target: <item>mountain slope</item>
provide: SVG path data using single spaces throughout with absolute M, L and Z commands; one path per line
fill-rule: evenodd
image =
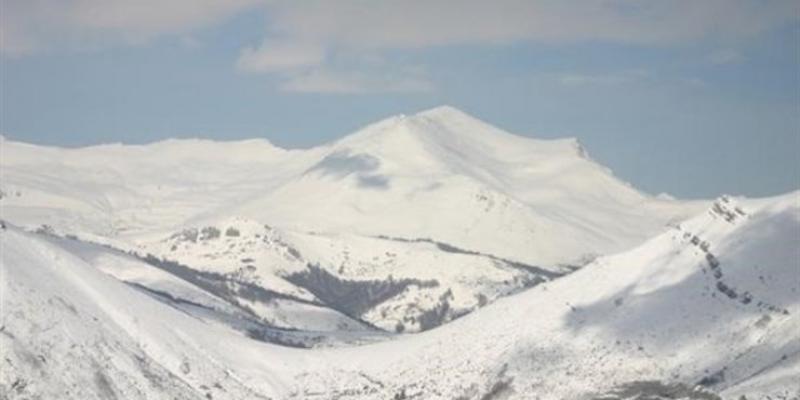
M 706 212 L 672 228 L 632 250 L 599 259 L 574 273 L 496 302 L 476 312 L 431 331 L 415 335 L 402 335 L 377 344 L 329 349 L 297 350 L 252 340 L 225 325 L 120 282 L 74 255 L 73 247 L 10 227 L 0 231 L 2 292 L 2 369 L 0 387 L 12 397 L 58 396 L 64 398 L 195 398 L 209 394 L 216 399 L 259 398 L 295 398 L 388 399 L 421 397 L 435 399 L 538 398 L 549 399 L 630 398 L 637 394 L 681 393 L 687 398 L 736 398 L 745 394 L 748 399 L 797 398 L 800 388 L 795 379 L 800 363 L 800 279 L 797 262 L 800 258 L 800 191 L 776 198 L 759 200 L 720 198 Z M 705 389 L 692 389 L 699 382 Z
M 200 399 L 207 393 L 223 393 L 230 398 L 262 398 L 271 392 L 269 385 L 251 387 L 229 372 L 229 365 L 258 361 L 255 357 L 247 361 L 245 348 L 259 347 L 257 343 L 215 324 L 208 324 L 175 309 L 104 274 L 58 246 L 12 228 L 2 230 L 2 331 L 0 335 L 3 363 L 0 373 L 0 387 L 7 398 L 65 398 L 84 399 L 163 398 Z M 271 366 L 264 361 L 256 364 L 266 372 Z
M 795 398 L 800 395 L 800 385 L 795 379 L 800 358 L 800 272 L 797 265 L 800 258 L 800 193 L 796 192 L 782 197 L 763 201 L 743 201 L 738 206 L 729 198 L 719 199 L 712 209 L 626 253 L 602 258 L 571 275 L 511 297 L 436 330 L 407 339 L 350 350 L 348 358 L 364 352 L 386 355 L 379 360 L 363 359 L 358 371 L 380 370 L 370 376 L 378 383 L 362 390 L 329 372 L 309 377 L 299 388 L 322 378 L 328 395 L 356 392 L 367 399 L 372 389 L 390 398 L 393 393 L 432 398 L 490 398 L 501 393 L 505 398 L 620 398 L 639 394 L 652 396 L 674 390 L 692 398 L 714 398 L 692 389 L 698 383 L 710 390 L 732 396 L 745 395 L 749 398 Z
M 657 232 L 668 222 L 685 218 L 698 210 L 698 205 L 658 199 L 644 195 L 613 177 L 608 170 L 591 161 L 574 139 L 549 141 L 530 139 L 509 134 L 449 107 L 441 107 L 411 116 L 392 117 L 369 126 L 325 148 L 322 159 L 305 171 L 303 175 L 242 205 L 234 213 L 277 225 L 312 230 L 393 236 L 410 239 L 427 238 L 534 265 L 549 266 L 578 263 L 587 256 L 624 250 Z
M 325 305 L 353 318 L 389 331 L 415 331 L 429 329 L 480 307 L 497 298 L 569 273 L 569 269 L 550 270 L 522 264 L 428 240 L 411 240 L 387 237 L 367 237 L 350 234 L 300 233 L 259 224 L 251 220 L 236 218 L 220 222 L 216 225 L 187 229 L 164 240 L 136 249 L 141 254 L 152 254 L 164 260 L 163 264 L 172 265 L 177 262 L 230 287 L 244 287 L 268 291 L 264 296 L 250 296 L 252 290 L 238 290 L 232 293 L 236 303 L 246 304 L 270 324 L 283 327 L 304 329 L 301 322 L 277 321 L 272 314 L 282 312 L 286 300 Z
M 214 280 L 223 297 L 253 311 L 263 322 L 277 328 L 324 330 L 340 326 L 355 330 L 364 324 L 390 331 L 424 331 L 470 312 L 498 298 L 568 273 L 598 256 L 629 248 L 705 207 L 707 203 L 667 200 L 645 195 L 615 178 L 608 170 L 592 161 L 576 140 L 538 140 L 512 135 L 450 107 L 440 107 L 413 115 L 389 117 L 332 143 L 307 150 L 282 150 L 263 140 L 216 142 L 200 140 L 170 140 L 142 146 L 106 145 L 75 149 L 48 148 L 9 141 L 0 141 L 0 217 L 20 226 L 111 246 L 161 265 Z M 314 315 L 325 318 L 324 325 L 308 319 Z
M 201 226 L 238 216 L 292 230 L 346 232 L 370 236 L 381 235 L 410 239 L 427 238 L 468 249 L 535 265 L 575 264 L 589 255 L 620 251 L 658 232 L 666 222 L 683 219 L 703 208 L 705 203 L 676 202 L 650 197 L 617 180 L 609 171 L 588 159 L 583 149 L 573 139 L 549 141 L 525 138 L 509 134 L 450 107 L 441 107 L 410 116 L 392 117 L 369 126 L 334 143 L 307 150 L 281 150 L 262 140 L 224 143 L 195 140 L 172 140 L 144 146 L 107 145 L 76 149 L 56 149 L 5 141 L 0 145 L 4 218 L 24 226 L 51 225 L 67 233 L 89 233 L 134 243 L 152 240 L 191 226 Z

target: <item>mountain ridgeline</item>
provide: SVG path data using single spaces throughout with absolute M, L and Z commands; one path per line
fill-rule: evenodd
M 514 135 L 447 106 L 379 121 L 331 143 L 304 150 L 283 150 L 262 139 L 244 141 L 170 140 L 144 145 L 112 144 L 73 149 L 46 147 L 4 140 L 0 186 L 1 250 L 0 393 L 1 398 L 134 399 L 606 399 L 657 398 L 722 399 L 798 399 L 800 364 L 800 191 L 762 200 L 725 196 L 712 201 L 686 201 L 641 193 L 592 160 L 576 139 L 542 140 Z

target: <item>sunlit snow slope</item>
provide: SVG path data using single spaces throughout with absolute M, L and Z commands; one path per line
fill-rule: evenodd
M 282 150 L 263 140 L 220 142 L 197 140 L 170 140 L 142 146 L 113 144 L 74 149 L 49 148 L 10 141 L 0 141 L 0 217 L 23 227 L 108 245 L 157 261 L 177 263 L 234 288 L 229 297 L 247 307 L 266 323 L 283 328 L 326 328 L 305 319 L 309 306 L 329 307 L 329 329 L 354 321 L 388 331 L 417 331 L 430 329 L 502 297 L 563 275 L 600 255 L 623 251 L 706 207 L 708 203 L 669 200 L 640 193 L 591 160 L 575 139 L 539 140 L 512 135 L 450 107 L 440 107 L 409 116 L 394 116 L 366 127 L 336 142 L 306 150 Z
M 216 398 L 390 399 L 407 398 L 446 399 L 581 399 L 668 395 L 681 398 L 792 399 L 800 395 L 797 377 L 800 372 L 800 245 L 800 192 L 762 200 L 719 198 L 704 213 L 673 227 L 630 251 L 600 258 L 579 271 L 506 298 L 437 329 L 362 346 L 311 350 L 294 349 L 253 340 L 227 323 L 195 309 L 180 306 L 103 272 L 67 241 L 21 231 L 12 225 L 0 231 L 2 302 L 0 387 L 9 398 Z M 188 293 L 211 307 L 219 301 L 185 282 L 162 286 L 163 290 Z M 150 281 L 173 281 L 150 276 Z
M 348 357 L 369 353 L 386 355 L 376 359 L 366 359 L 355 370 L 378 371 L 363 389 L 330 371 L 309 377 L 297 387 L 309 387 L 320 378 L 326 394 L 318 398 L 354 392 L 368 399 L 368 393 L 402 393 L 410 398 L 537 398 L 550 399 L 595 398 L 654 398 L 658 395 L 671 398 L 723 398 L 772 399 L 796 399 L 800 394 L 800 229 L 800 191 L 782 197 L 755 201 L 720 198 L 708 211 L 673 228 L 630 251 L 601 258 L 574 274 L 499 301 L 487 308 L 434 331 L 414 337 L 350 350 Z M 298 398 L 311 397 L 312 388 Z
M 440 107 L 411 116 L 390 117 L 331 144 L 307 150 L 282 150 L 262 140 L 223 143 L 197 140 L 171 140 L 143 146 L 107 145 L 75 149 L 49 148 L 8 141 L 2 142 L 2 201 L 5 218 L 21 225 L 47 224 L 66 232 L 89 233 L 122 240 L 145 241 L 150 237 L 233 217 L 242 217 L 278 227 L 303 231 L 349 233 L 410 239 L 425 238 L 529 264 L 548 266 L 578 262 L 588 256 L 622 250 L 658 232 L 666 222 L 684 219 L 704 206 L 646 196 L 615 178 L 607 169 L 591 161 L 575 139 L 539 140 L 512 135 L 449 107 Z

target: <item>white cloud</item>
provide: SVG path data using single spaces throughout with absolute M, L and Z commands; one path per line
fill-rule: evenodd
M 270 72 L 291 69 L 316 66 L 321 64 L 326 56 L 323 48 L 320 44 L 299 43 L 295 43 L 266 40 L 258 48 L 250 47 L 246 47 L 242 52 L 237 62 L 237 66 L 240 70 L 252 72 Z
M 746 39 L 800 18 L 800 3 L 796 0 L 683 0 L 667 1 L 599 0 L 567 1 L 559 0 L 391 0 L 371 2 L 360 0 L 314 0 L 292 1 L 250 0 L 0 0 L 0 53 L 5 56 L 21 56 L 52 48 L 68 49 L 144 43 L 166 35 L 191 38 L 192 33 L 221 22 L 248 9 L 267 15 L 264 39 L 259 43 L 244 44 L 235 66 L 241 71 L 276 74 L 282 80 L 282 89 L 301 92 L 319 91 L 347 93 L 383 90 L 400 92 L 430 90 L 430 83 L 410 68 L 371 62 L 392 51 L 458 45 L 493 45 L 523 42 L 553 44 L 602 42 L 660 46 L 690 44 L 702 41 L 723 48 L 735 47 Z M 562 76 L 564 84 L 612 84 L 630 81 L 630 76 L 585 76 Z M 736 62 L 736 55 L 722 53 L 711 58 L 710 62 Z
M 389 92 L 395 93 L 428 92 L 434 89 L 434 85 L 423 77 L 410 74 L 380 74 L 361 71 L 335 71 L 322 68 L 292 76 L 285 81 L 279 88 L 284 91 L 302 93 L 324 93 L 345 94 Z
M 241 11 L 258 4 L 263 4 L 265 0 L 3 0 L 0 15 L 0 52 L 6 56 L 21 56 L 53 48 L 87 48 L 120 44 L 140 44 L 164 35 L 180 35 L 218 23 Z
M 247 48 L 241 55 L 237 66 L 248 71 L 278 73 L 289 77 L 283 86 L 284 90 L 307 92 L 315 91 L 348 93 L 383 87 L 388 91 L 417 86 L 418 79 L 411 75 L 394 74 L 394 79 L 366 79 L 362 76 L 379 76 L 360 62 L 350 62 L 349 74 L 331 73 L 332 59 L 346 57 L 341 54 L 373 55 L 392 50 L 415 49 L 454 45 L 490 45 L 530 42 L 557 44 L 585 42 L 605 42 L 663 46 L 693 43 L 701 40 L 725 43 L 736 42 L 797 19 L 800 14 L 800 2 L 793 0 L 760 1 L 756 0 L 682 0 L 666 2 L 643 2 L 631 0 L 587 0 L 576 2 L 557 0 L 459 0 L 420 0 L 365 2 L 358 0 L 278 2 L 269 6 L 269 33 L 283 39 L 275 44 L 268 40 L 258 49 Z M 625 72 L 617 75 L 565 75 L 559 78 L 564 85 L 621 84 L 645 78 L 634 73 Z M 399 85 L 388 82 L 406 82 Z
M 365 2 L 357 0 L 326 1 L 322 0 L 296 2 L 280 2 L 270 8 L 271 29 L 285 36 L 332 45 L 366 49 L 397 48 L 414 48 L 459 44 L 492 44 L 525 41 L 552 43 L 587 41 L 602 41 L 649 44 L 672 44 L 704 39 L 732 40 L 753 35 L 791 20 L 797 20 L 800 12 L 800 3 L 794 0 L 761 1 L 757 0 L 680 0 L 676 1 L 590 0 L 567 2 L 560 0 L 492 0 L 421 0 Z
M 270 35 L 285 39 L 279 44 L 366 49 L 415 48 L 459 44 L 493 44 L 526 41 L 553 43 L 596 41 L 651 44 L 673 44 L 709 39 L 728 41 L 751 36 L 800 17 L 800 2 L 793 0 L 678 0 L 674 1 L 588 0 L 567 2 L 560 0 L 418 0 L 366 2 L 362 0 L 335 0 L 278 1 L 262 0 L 3 0 L 0 15 L 3 54 L 23 54 L 51 46 L 94 46 L 99 44 L 140 43 L 162 35 L 185 33 L 212 25 L 254 6 L 267 13 Z

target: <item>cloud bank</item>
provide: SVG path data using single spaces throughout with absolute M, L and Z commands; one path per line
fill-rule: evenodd
M 54 50 L 81 50 L 122 44 L 127 45 L 142 44 L 163 36 L 187 34 L 219 23 L 239 13 L 265 3 L 261 0 L 1 0 L 0 5 L 0 51 L 4 57 L 18 57 Z
M 419 70 L 419 66 L 386 64 L 379 68 L 370 60 L 379 59 L 388 51 L 403 51 L 445 46 L 494 46 L 523 42 L 553 44 L 597 42 L 647 46 L 672 46 L 703 42 L 715 43 L 722 48 L 735 48 L 739 42 L 800 19 L 800 2 L 793 0 L 679 0 L 671 1 L 589 0 L 570 2 L 555 0 L 460 0 L 419 0 L 367 2 L 356 0 L 321 1 L 211 0 L 3 0 L 0 16 L 0 34 L 2 54 L 7 57 L 17 57 L 54 49 L 139 44 L 165 36 L 184 35 L 222 22 L 234 15 L 248 11 L 261 12 L 265 17 L 264 37 L 260 43 L 244 43 L 235 67 L 241 72 L 275 74 L 282 80 L 281 90 L 300 92 L 362 93 L 380 91 L 410 92 L 431 90 L 433 86 Z M 720 64 L 734 62 L 741 58 L 733 49 L 712 57 L 711 62 Z

